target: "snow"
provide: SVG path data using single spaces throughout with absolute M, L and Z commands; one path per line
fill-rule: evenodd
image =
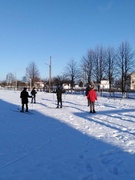
M 37 97 L 37 103 L 33 104 L 29 103 L 29 110 L 32 114 L 20 113 L 17 109 L 21 106 L 20 101 L 20 91 L 16 91 L 0 90 L 0 171 L 0 180 L 134 180 L 135 178 L 135 99 L 130 99 L 110 98 L 98 96 L 98 99 L 95 104 L 97 113 L 93 114 L 89 114 L 89 108 L 87 105 L 87 100 L 85 96 L 80 94 L 63 94 L 63 109 L 56 109 L 56 95 L 53 93 L 38 92 Z

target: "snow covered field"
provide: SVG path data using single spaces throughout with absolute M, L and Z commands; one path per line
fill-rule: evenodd
M 96 114 L 90 114 L 87 105 L 86 97 L 82 95 L 77 95 L 63 94 L 63 109 L 56 109 L 56 95 L 52 93 L 37 92 L 37 104 L 33 104 L 29 103 L 29 109 L 32 114 L 20 113 L 17 109 L 20 105 L 20 91 L 14 91 L 0 90 L 0 180 L 135 180 L 135 100 L 131 99 L 125 99 L 98 97 L 98 101 L 96 103 Z

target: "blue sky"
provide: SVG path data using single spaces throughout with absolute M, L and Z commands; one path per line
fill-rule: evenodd
M 94 48 L 98 45 L 101 45 L 105 47 L 112 46 L 117 48 L 123 41 L 128 41 L 134 51 L 135 49 L 135 0 L 0 0 L 0 80 L 5 80 L 7 74 L 11 72 L 17 76 L 17 79 L 21 79 L 25 74 L 26 67 L 33 61 L 35 62 L 39 70 L 41 78 L 49 78 L 48 66 L 44 63 L 49 63 L 50 55 L 52 58 L 52 76 L 62 75 L 66 66 L 71 59 L 73 59 L 79 63 L 82 57 L 86 55 L 89 48 Z

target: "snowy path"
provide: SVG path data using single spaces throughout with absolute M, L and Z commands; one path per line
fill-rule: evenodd
M 37 104 L 29 104 L 29 110 L 34 114 L 25 114 L 11 110 L 16 110 L 20 105 L 20 100 L 19 96 L 20 92 L 12 91 L 4 91 L 0 90 L 0 132 L 1 136 L 0 141 L 0 180 L 56 180 L 54 179 L 63 180 L 135 180 L 135 150 L 134 146 L 135 142 L 135 100 L 117 99 L 111 99 L 99 97 L 96 103 L 96 114 L 90 114 L 87 105 L 86 97 L 82 95 L 73 95 L 63 94 L 63 109 L 56 109 L 56 95 L 42 92 L 38 92 L 37 97 Z

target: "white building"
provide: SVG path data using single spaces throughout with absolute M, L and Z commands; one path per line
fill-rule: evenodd
M 101 87 L 99 88 L 104 90 L 105 89 L 109 89 L 109 80 L 101 80 L 100 86 Z
M 130 88 L 131 90 L 135 90 L 135 72 L 134 72 L 130 74 L 130 80 L 129 85 L 130 83 Z

